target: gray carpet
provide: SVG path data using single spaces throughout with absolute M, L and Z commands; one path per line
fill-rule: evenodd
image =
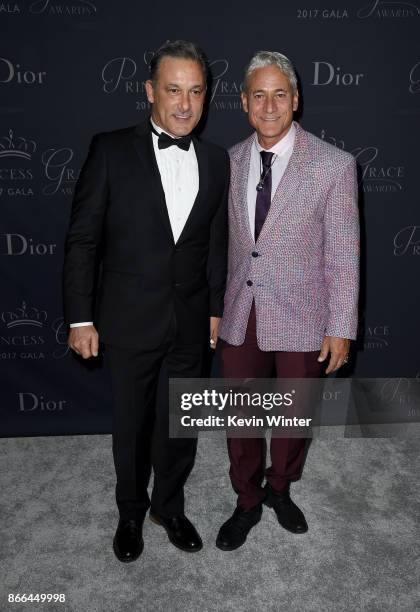
M 100 612 L 138 611 L 285 611 L 289 612 L 408 611 L 420 610 L 418 563 L 418 544 L 419 492 L 417 487 L 418 447 L 416 439 L 351 439 L 323 436 L 311 445 L 303 478 L 293 485 L 293 497 L 304 510 L 309 524 L 309 533 L 300 536 L 289 534 L 277 524 L 273 511 L 265 508 L 262 520 L 252 531 L 247 542 L 241 549 L 229 553 L 218 550 L 213 543 L 219 526 L 232 512 L 234 499 L 229 485 L 224 436 L 218 433 L 200 440 L 197 462 L 187 486 L 187 513 L 200 530 L 205 548 L 194 556 L 175 549 L 168 541 L 163 529 L 146 520 L 144 532 L 145 550 L 138 562 L 126 565 L 117 561 L 112 550 L 112 540 L 117 522 L 110 436 L 39 437 L 1 440 L 2 508 L 1 560 L 2 568 L 0 610 L 48 610 Z M 66 604 L 7 604 L 7 593 L 66 593 Z

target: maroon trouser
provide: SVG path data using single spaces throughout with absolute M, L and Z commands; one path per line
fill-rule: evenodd
M 270 445 L 271 466 L 265 469 L 266 447 L 265 438 L 227 438 L 230 463 L 230 476 L 232 485 L 238 496 L 238 505 L 245 509 L 251 508 L 261 502 L 266 495 L 262 486 L 264 476 L 274 490 L 280 491 L 288 486 L 289 482 L 299 479 L 303 465 L 307 438 L 276 438 L 272 437 Z M 219 339 L 219 346 L 221 362 L 221 373 L 223 378 L 270 378 L 274 374 L 279 378 L 316 378 L 320 376 L 322 365 L 317 359 L 320 351 L 304 352 L 263 351 L 257 346 L 255 306 L 253 302 L 248 322 L 244 343 L 238 347 Z

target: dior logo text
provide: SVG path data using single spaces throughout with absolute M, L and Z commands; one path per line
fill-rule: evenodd
M 18 392 L 19 406 L 19 410 L 23 412 L 31 412 L 35 410 L 46 411 L 61 411 L 67 402 L 66 400 L 49 400 L 45 399 L 43 395 L 37 395 L 31 392 Z
M 28 238 L 21 234 L 15 233 L 8 233 L 4 234 L 0 234 L 0 255 L 10 255 L 14 256 L 27 255 L 33 255 L 42 256 L 55 254 L 57 245 L 56 243 L 34 243 L 33 238 Z
M 358 73 L 344 72 L 340 66 L 335 66 L 329 62 L 323 61 L 314 61 L 314 76 L 312 85 L 319 86 L 333 85 L 334 86 L 358 86 L 365 75 L 362 73 Z
M 0 58 L 0 83 L 9 83 L 11 82 L 24 85 L 43 84 L 45 83 L 46 75 L 46 71 L 38 71 L 38 72 L 31 70 L 22 68 L 20 64 L 14 64 L 9 60 L 5 58 Z

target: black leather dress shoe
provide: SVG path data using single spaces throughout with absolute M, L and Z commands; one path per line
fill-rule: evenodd
M 231 517 L 221 526 L 216 542 L 216 546 L 223 551 L 231 551 L 236 549 L 243 545 L 251 528 L 257 524 L 260 520 L 262 515 L 262 504 L 259 504 L 251 509 L 245 510 L 238 506 Z
M 135 561 L 141 554 L 144 547 L 144 543 L 142 535 L 143 520 L 138 520 L 132 519 L 128 520 L 120 519 L 118 525 L 113 542 L 113 547 L 116 557 L 123 562 L 128 562 Z
M 283 491 L 276 491 L 267 483 L 265 487 L 267 494 L 264 504 L 269 507 L 273 508 L 277 516 L 278 521 L 281 526 L 290 532 L 298 534 L 308 532 L 308 526 L 303 513 L 294 502 L 290 499 L 289 487 Z
M 149 516 L 152 522 L 161 526 L 166 530 L 169 539 L 172 544 L 178 548 L 186 552 L 198 552 L 203 546 L 201 538 L 193 525 L 185 515 L 181 515 L 169 518 L 163 517 L 154 512 L 151 511 Z

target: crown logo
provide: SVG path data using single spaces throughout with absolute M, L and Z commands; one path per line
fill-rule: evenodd
M 1 318 L 7 328 L 11 328 L 24 325 L 29 325 L 42 328 L 48 317 L 46 310 L 40 310 L 35 307 L 28 308 L 26 302 L 22 301 L 22 306 L 15 311 L 14 312 L 8 311 L 3 312 Z
M 13 130 L 10 129 L 8 135 L 0 138 L 0 158 L 11 157 L 16 157 L 30 160 L 37 147 L 36 143 L 32 140 L 28 140 L 23 137 L 14 137 Z

